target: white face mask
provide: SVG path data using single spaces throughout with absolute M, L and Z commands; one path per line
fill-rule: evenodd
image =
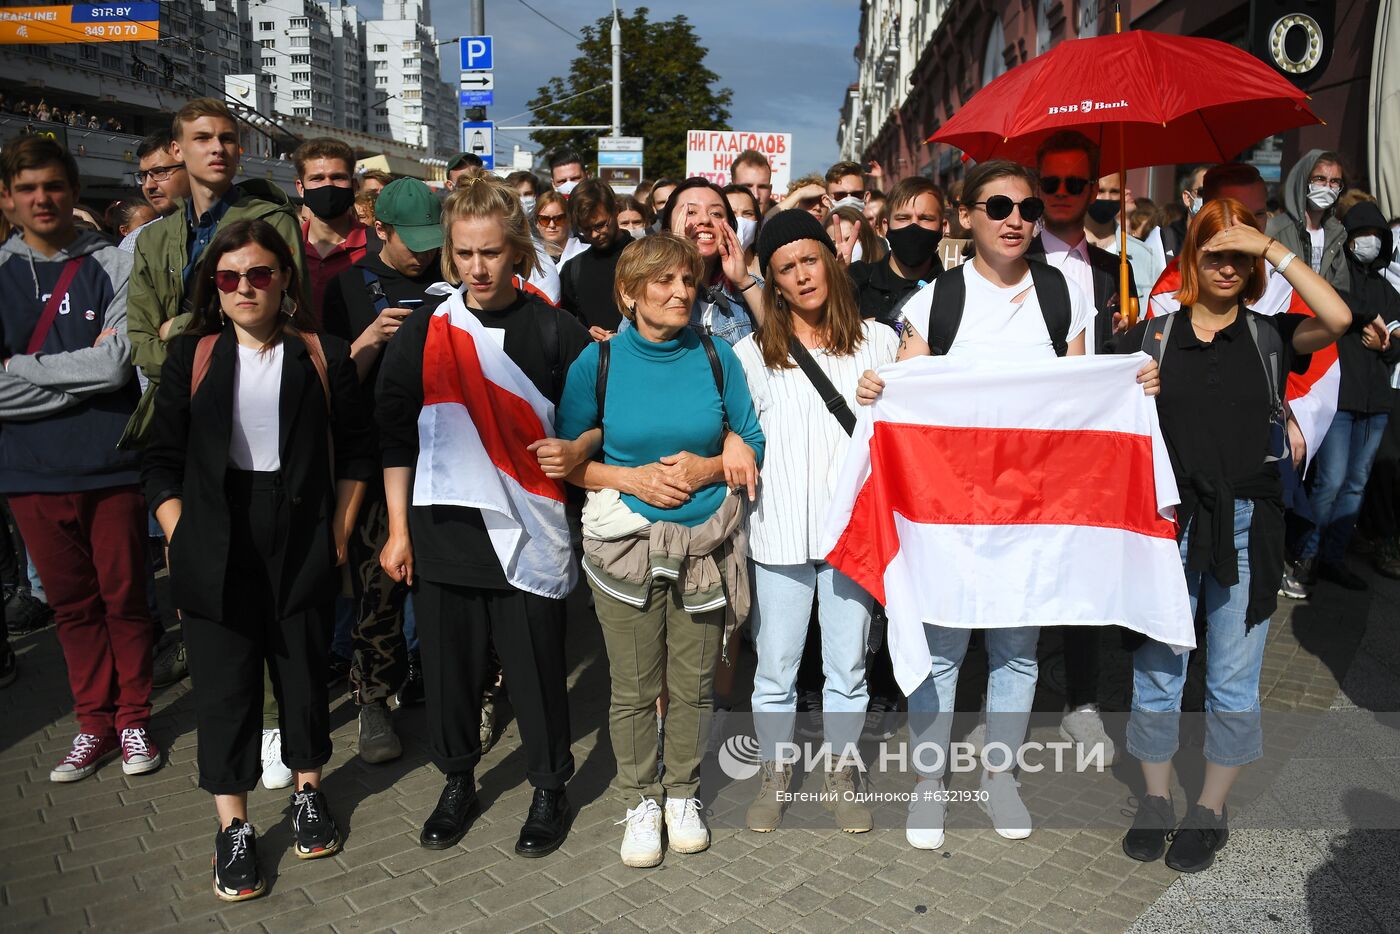
M 521 202 L 524 211 L 527 215 L 533 213 L 536 203 L 536 198 L 533 196 L 521 196 Z
M 635 240 L 639 240 L 647 236 L 648 230 L 644 227 L 627 228 L 627 233 Z
M 578 181 L 566 181 L 556 185 L 555 188 L 561 195 L 568 197 L 578 185 Z
M 737 236 L 742 249 L 746 251 L 750 249 L 754 243 L 758 226 L 757 221 L 742 217 L 737 217 Z
M 852 196 L 847 196 L 834 203 L 833 209 L 844 207 L 853 207 L 863 211 L 865 202 L 860 198 Z
M 1376 260 L 1380 256 L 1381 244 L 1381 238 L 1376 235 L 1367 235 L 1354 238 L 1351 242 L 1352 255 L 1363 265 L 1368 265 Z
M 1203 198 L 1199 195 L 1194 195 L 1189 210 L 1191 215 L 1193 216 L 1199 213 L 1203 206 Z
M 1319 210 L 1325 210 L 1331 207 L 1337 200 L 1338 192 L 1326 184 L 1322 186 L 1309 186 L 1308 199 L 1311 206 Z

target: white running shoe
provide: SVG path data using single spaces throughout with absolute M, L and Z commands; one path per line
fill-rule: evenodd
M 619 854 L 625 866 L 638 868 L 648 868 L 661 864 L 663 856 L 661 842 L 662 810 L 654 799 L 643 797 L 640 806 L 628 810 L 624 819 L 615 823 L 627 825 Z
M 1097 704 L 1090 703 L 1083 705 L 1065 713 L 1059 728 L 1061 738 L 1078 746 L 1086 753 L 1097 748 L 1102 748 L 1104 767 L 1113 766 L 1116 750 L 1115 744 L 1106 732 Z
M 909 806 L 906 827 L 906 841 L 916 849 L 937 850 L 943 845 L 945 836 L 944 830 L 946 805 L 943 798 L 944 788 L 942 781 L 937 779 L 925 779 L 918 782 L 913 793 L 914 797 Z
M 684 798 L 678 799 L 666 798 L 664 809 L 665 822 L 670 850 L 677 853 L 688 854 L 702 852 L 710 846 L 710 835 L 702 814 L 702 802 L 696 798 Z
M 981 790 L 986 793 L 986 799 L 978 803 L 989 816 L 997 833 L 1007 839 L 1017 840 L 1029 838 L 1032 830 L 1030 813 L 1021 800 L 1018 790 L 1021 784 L 1006 772 L 990 774 L 984 772 L 981 781 Z
M 293 772 L 283 763 L 280 729 L 263 729 L 262 734 L 262 749 L 261 753 L 262 769 L 262 782 L 265 788 L 272 790 L 290 787 L 294 780 Z

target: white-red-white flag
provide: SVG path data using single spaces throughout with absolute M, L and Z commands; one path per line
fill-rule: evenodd
M 1308 368 L 1303 374 L 1288 372 L 1285 400 L 1307 443 L 1304 469 L 1319 448 L 1337 411 L 1340 385 L 1340 365 L 1336 345 L 1332 344 L 1312 354 Z M 1271 269 L 1264 294 L 1250 309 L 1265 315 L 1290 313 L 1314 316 L 1313 312 L 1282 275 Z M 1153 287 L 1146 318 L 1173 313 L 1181 307 L 1177 297 L 1181 284 L 1178 258 L 1173 258 Z
M 492 544 L 509 583 L 522 590 L 545 597 L 563 598 L 573 589 L 576 578 L 562 484 L 545 476 L 534 455 L 525 449 L 534 441 L 553 436 L 554 408 L 466 306 L 459 288 L 452 290 L 430 321 L 423 356 L 424 403 L 418 421 L 420 445 L 412 504 L 472 507 L 480 509 Z
M 969 628 L 1058 625 L 1121 625 L 1182 650 L 1194 647 L 1194 629 L 1173 518 L 1178 493 L 1154 406 L 1134 380 L 1148 356 L 1135 353 L 991 365 L 939 357 L 917 359 L 880 368 L 886 389 L 860 420 L 831 503 L 822 543 L 830 561 L 886 606 L 895 676 L 907 695 L 929 675 L 931 660 L 922 624 Z

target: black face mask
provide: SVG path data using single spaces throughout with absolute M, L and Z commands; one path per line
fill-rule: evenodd
M 902 267 L 909 268 L 916 267 L 926 262 L 932 257 L 942 238 L 942 232 L 938 230 L 930 230 L 916 223 L 912 223 L 903 227 L 890 229 L 886 235 L 891 251 Z
M 1097 224 L 1107 224 L 1118 215 L 1120 208 L 1119 200 L 1097 199 L 1090 202 L 1087 213 L 1093 222 Z
M 304 189 L 303 201 L 317 218 L 328 221 L 339 218 L 353 207 L 355 195 L 354 188 L 325 185 L 320 187 Z

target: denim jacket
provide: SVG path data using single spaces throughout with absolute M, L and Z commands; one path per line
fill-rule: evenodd
M 754 331 L 754 322 L 741 294 L 734 292 L 726 280 L 721 279 L 717 285 L 700 287 L 691 315 L 691 326 L 703 333 L 710 334 L 732 346 Z

